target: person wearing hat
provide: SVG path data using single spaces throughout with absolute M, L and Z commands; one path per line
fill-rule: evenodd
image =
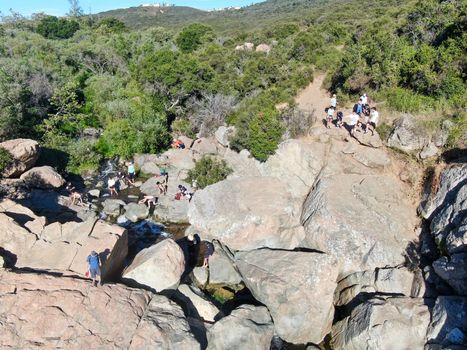
M 99 282 L 99 278 L 101 274 L 100 269 L 100 260 L 99 256 L 96 251 L 92 251 L 90 255 L 87 258 L 89 276 L 92 278 L 92 286 L 97 286 Z M 101 278 L 100 285 L 102 285 L 102 280 Z
M 334 109 L 335 111 L 337 104 L 336 94 L 333 94 L 330 102 L 330 107 Z
M 364 106 L 368 104 L 368 97 L 366 93 L 364 93 L 361 97 L 362 103 Z

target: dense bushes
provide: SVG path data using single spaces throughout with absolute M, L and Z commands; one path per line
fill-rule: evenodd
M 0 147 L 0 173 L 10 164 L 13 159 L 12 158 L 11 154 L 5 149 Z
M 74 20 L 69 20 L 62 18 L 58 18 L 54 16 L 49 16 L 42 18 L 36 29 L 39 34 L 46 38 L 53 39 L 67 39 L 73 36 L 74 34 L 80 27 L 78 22 Z
M 213 39 L 214 35 L 212 28 L 206 25 L 198 23 L 194 23 L 186 27 L 181 31 L 176 39 L 177 46 L 179 47 L 182 52 L 192 52 L 197 49 L 205 42 Z
M 191 183 L 196 181 L 197 185 L 200 189 L 223 180 L 227 178 L 228 175 L 232 173 L 232 169 L 229 168 L 224 160 L 218 160 L 210 156 L 204 156 L 195 163 L 195 168 L 189 171 L 186 181 Z

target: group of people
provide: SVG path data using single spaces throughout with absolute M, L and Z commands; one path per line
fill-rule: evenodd
M 373 135 L 379 120 L 379 113 L 376 107 L 370 107 L 369 102 L 369 98 L 365 92 L 359 99 L 359 101 L 353 106 L 352 113 L 348 116 L 346 124 L 351 135 L 354 136 L 356 131 L 362 131 L 366 134 L 369 130 Z M 334 93 L 330 101 L 330 106 L 325 109 L 326 115 L 326 127 L 331 129 L 331 124 L 335 124 L 335 126 L 339 128 L 343 126 L 344 122 L 344 116 L 342 111 L 337 111 L 337 97 Z M 336 112 L 336 119 L 333 118 Z
M 110 194 L 112 196 L 113 194 L 118 195 L 118 193 L 120 181 L 126 184 L 127 185 L 134 185 L 134 184 L 136 177 L 136 169 L 134 163 L 135 162 L 130 162 L 130 163 L 127 168 L 127 173 L 119 172 L 118 171 L 117 175 L 109 178 L 107 183 Z

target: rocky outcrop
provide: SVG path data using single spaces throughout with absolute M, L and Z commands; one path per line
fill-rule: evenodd
M 225 251 L 223 246 L 217 242 L 213 242 L 214 250 L 213 254 L 209 260 L 209 283 L 212 284 L 237 285 L 242 281 L 241 277 L 237 271 L 232 264 L 232 260 L 229 256 L 228 252 Z
M 463 297 L 442 296 L 437 298 L 436 303 L 432 311 L 431 323 L 429 325 L 426 337 L 427 339 L 427 349 L 431 350 L 446 349 L 447 346 L 454 345 L 467 345 L 467 326 L 465 321 L 467 317 L 467 298 Z
M 171 239 L 166 239 L 138 253 L 130 265 L 124 270 L 122 278 L 124 282 L 131 285 L 148 287 L 158 292 L 168 289 L 176 289 L 179 284 L 181 276 L 185 268 L 185 261 L 182 249 Z
M 0 143 L 0 147 L 8 151 L 11 155 L 13 159 L 12 163 L 5 169 L 3 171 L 1 175 L 5 177 L 19 177 L 20 175 L 34 166 L 39 156 L 40 150 L 38 142 L 30 139 L 13 139 Z
M 225 147 L 229 147 L 230 145 L 230 141 L 231 137 L 235 134 L 236 129 L 232 126 L 227 127 L 225 126 L 221 126 L 215 131 L 215 135 L 214 135 L 216 139 L 219 144 Z
M 424 304 L 423 299 L 399 297 L 397 298 L 388 298 L 380 297 L 369 300 L 353 309 L 351 315 L 334 325 L 332 331 L 332 338 L 334 349 L 339 350 L 350 350 L 373 349 L 385 350 L 398 349 L 422 349 L 425 343 L 425 336 L 427 327 L 430 321 L 430 314 L 427 306 Z
M 338 268 L 336 260 L 329 255 L 317 253 L 262 249 L 257 251 L 241 252 L 235 253 L 235 263 L 244 282 L 255 298 L 267 306 L 274 321 L 275 332 L 285 341 L 298 344 L 304 344 L 309 342 L 320 343 L 329 332 L 331 328 L 334 313 L 333 302 L 333 294 L 336 287 Z
M 229 179 L 241 177 L 246 177 L 261 176 L 260 166 L 261 168 L 260 162 L 250 155 L 249 150 L 243 150 L 238 153 L 230 149 L 226 149 L 222 157 L 229 167 L 233 170 L 232 174 L 228 176 Z
M 184 284 L 183 284 L 178 287 L 179 294 L 174 296 L 176 298 L 186 311 L 185 314 L 189 317 L 200 318 L 204 321 L 211 322 L 215 322 L 216 316 L 220 317 L 220 310 L 203 295 L 202 291 L 194 287 Z
M 268 54 L 271 50 L 271 46 L 270 46 L 266 44 L 259 44 L 256 48 L 255 52 L 262 52 Z
M 0 335 L 0 348 L 12 348 L 23 349 L 35 347 L 77 349 L 130 349 L 200 349 L 199 345 L 191 334 L 181 308 L 163 296 L 153 294 L 147 291 L 132 289 L 122 285 L 110 284 L 99 287 L 93 287 L 88 283 L 70 278 L 60 278 L 44 274 L 37 275 L 24 273 L 19 274 L 0 270 L 0 324 L 2 325 Z
M 459 254 L 454 254 L 449 257 L 444 256 L 433 262 L 432 266 L 437 275 L 441 277 L 445 282 L 451 286 L 457 295 L 467 296 L 467 253 L 461 253 Z
M 199 138 L 193 142 L 191 149 L 194 155 L 200 156 L 209 155 L 216 155 L 218 152 L 215 140 L 214 140 L 210 138 Z
M 108 215 L 111 216 L 115 217 L 119 216 L 122 210 L 122 209 L 126 204 L 124 201 L 116 199 L 106 199 L 103 204 L 103 212 Z
M 421 150 L 424 146 L 424 145 L 429 143 L 429 136 L 424 134 L 417 125 L 417 121 L 412 115 L 406 114 L 396 121 L 394 128 L 389 137 L 387 142 L 389 146 L 400 150 L 408 153 Z
M 129 220 L 134 223 L 147 218 L 149 215 L 149 209 L 146 205 L 142 204 L 134 203 L 129 203 L 124 207 L 125 213 L 125 217 Z
M 422 297 L 425 291 L 424 282 L 421 276 L 413 273 L 405 268 L 379 268 L 373 271 L 366 271 L 356 272 L 347 276 L 339 282 L 335 294 L 335 305 L 340 306 L 348 304 L 357 296 L 361 293 L 372 294 L 396 294 L 411 297 Z
M 28 268 L 40 270 L 62 271 L 67 273 L 83 275 L 88 269 L 86 259 L 90 252 L 94 250 L 99 253 L 102 265 L 101 272 L 104 281 L 119 275 L 128 251 L 128 240 L 126 230 L 122 228 L 92 218 L 82 223 L 70 222 L 63 224 L 56 222 L 45 226 L 45 219 L 37 216 L 25 208 L 18 205 L 12 206 L 10 201 L 4 201 L 0 207 L 0 223 L 4 229 L 0 233 L 0 244 L 14 259 L 13 266 L 20 268 Z
M 274 326 L 268 311 L 265 307 L 257 307 L 250 305 L 243 305 L 232 311 L 230 315 L 223 318 L 217 322 L 209 329 L 208 336 L 208 350 L 224 350 L 261 349 L 268 350 L 274 333 Z
M 293 200 L 284 183 L 275 178 L 269 177 L 250 177 L 248 178 L 237 178 L 217 183 L 197 192 L 190 204 L 188 212 L 189 221 L 194 228 L 204 234 L 208 240 L 217 239 L 231 248 L 241 250 L 255 249 L 261 247 L 284 248 L 294 248 L 304 236 L 303 229 L 299 222 L 299 204 Z
M 31 187 L 47 189 L 50 188 L 59 188 L 64 185 L 65 181 L 62 176 L 55 171 L 52 167 L 48 166 L 42 166 L 40 167 L 35 167 L 27 171 L 20 176 L 20 179 L 24 181 L 27 185 Z
M 408 205 L 404 192 L 399 181 L 388 175 L 372 175 L 344 174 L 340 173 L 333 176 L 321 176 L 316 182 L 312 191 L 305 201 L 302 219 L 306 234 L 303 246 L 329 253 L 337 258 L 341 264 L 341 276 L 357 271 L 372 270 L 378 267 L 387 266 L 397 266 L 405 262 L 403 255 L 410 241 L 416 238 L 414 227 L 416 222 L 413 213 L 414 209 Z

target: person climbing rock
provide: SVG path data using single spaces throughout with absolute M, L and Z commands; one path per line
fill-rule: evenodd
M 101 265 L 99 256 L 96 251 L 92 251 L 90 255 L 87 258 L 89 276 L 92 278 L 92 286 L 97 286 L 99 282 L 99 278 L 101 279 L 100 284 L 101 285 L 102 285 L 102 281 L 101 277 L 100 266 Z
M 198 244 L 200 240 L 199 235 L 195 234 L 196 235 L 190 234 L 187 236 L 188 248 L 188 264 L 192 267 L 196 266 L 199 249 L 199 248 Z
M 326 124 L 326 126 L 328 129 L 331 128 L 331 125 L 333 121 L 334 113 L 335 109 L 333 107 L 329 107 L 327 111 Z
M 214 246 L 211 242 L 205 241 L 204 242 L 204 254 L 203 267 L 208 267 L 209 265 L 209 258 L 213 255 L 214 251 Z
M 111 197 L 113 194 L 118 195 L 117 188 L 117 179 L 114 177 L 112 177 L 108 179 L 108 188 L 110 192 Z
M 348 126 L 349 124 L 349 131 L 351 136 L 354 136 L 355 130 L 356 127 L 359 121 L 359 116 L 356 112 L 352 112 L 351 117 L 350 115 L 350 120 Z
M 376 108 L 377 107 L 373 107 L 371 110 L 370 117 L 368 125 L 368 127 L 372 134 L 373 136 L 377 125 L 378 125 L 379 119 L 379 113 Z
M 145 204 L 149 209 L 151 206 L 151 204 L 157 207 L 158 197 L 153 196 L 149 195 L 145 195 L 138 203 L 141 204 Z

